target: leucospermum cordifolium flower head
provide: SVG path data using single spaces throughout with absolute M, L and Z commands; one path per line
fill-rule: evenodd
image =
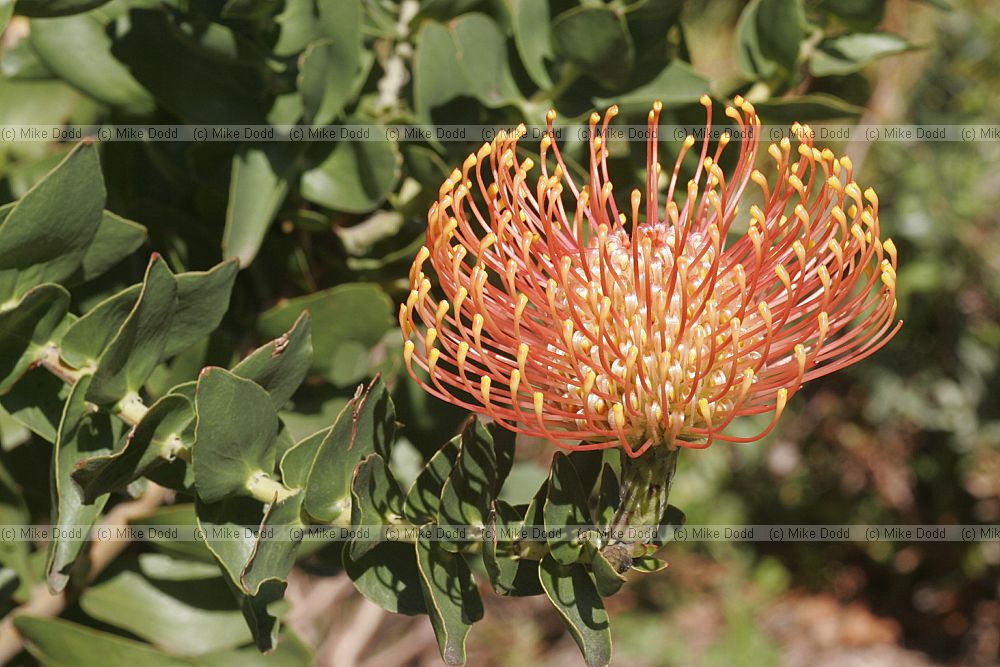
M 683 142 L 669 178 L 662 178 L 657 133 L 661 103 L 655 103 L 648 117 L 646 190 L 633 190 L 622 210 L 609 174 L 605 133 L 618 108 L 590 116 L 589 177 L 583 184 L 573 180 L 557 144 L 545 135 L 536 161 L 518 156 L 520 129 L 484 145 L 445 181 L 428 215 L 427 239 L 410 269 L 411 291 L 400 312 L 407 367 L 430 394 L 492 418 L 507 428 L 577 450 L 620 446 L 631 458 L 659 445 L 703 448 L 715 441 L 750 442 L 771 431 L 787 402 L 804 383 L 864 359 L 885 344 L 897 331 L 895 285 L 897 255 L 892 240 L 880 238 L 878 196 L 855 182 L 851 159 L 814 147 L 808 128 L 793 125 L 797 148 L 786 137 L 759 156 L 760 120 L 751 103 L 739 97 L 725 110 L 742 135 L 735 166 L 726 174 L 719 162 L 732 139 L 726 133 L 711 147 L 711 100 L 704 98 L 708 122 L 693 177 L 684 184 L 680 166 L 696 142 L 690 136 Z M 770 424 L 752 438 L 728 435 L 725 428 L 738 416 L 772 413 Z M 755 188 L 758 203 L 741 209 Z M 546 116 L 551 136 L 555 112 Z

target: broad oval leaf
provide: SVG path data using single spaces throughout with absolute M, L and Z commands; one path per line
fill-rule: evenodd
M 295 322 L 291 329 L 277 338 L 254 351 L 233 368 L 232 372 L 241 377 L 252 380 L 267 391 L 276 409 L 280 409 L 290 399 L 305 377 L 312 362 L 311 321 L 308 312 L 303 312 Z
M 276 454 L 274 445 L 278 428 L 278 419 L 269 395 L 258 385 L 221 368 L 209 368 L 204 371 L 198 381 L 195 403 L 197 418 L 195 441 L 192 449 L 195 483 L 200 499 L 208 503 L 214 503 L 228 496 L 249 494 L 248 486 L 256 477 L 269 475 L 274 471 Z
M 482 601 L 468 565 L 462 555 L 452 553 L 444 549 L 440 542 L 418 538 L 416 545 L 417 562 L 425 602 L 444 662 L 449 665 L 464 665 L 466 661 L 465 641 L 472 624 L 483 617 Z
M 583 564 L 561 565 L 552 557 L 547 556 L 541 560 L 539 568 L 539 579 L 547 597 L 559 613 L 571 635 L 579 647 L 587 667 L 605 667 L 611 663 L 611 639 L 608 615 L 593 579 Z

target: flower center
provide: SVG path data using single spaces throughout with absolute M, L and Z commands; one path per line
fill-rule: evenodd
M 567 378 L 564 396 L 569 404 L 584 402 L 577 412 L 580 429 L 590 421 L 600 421 L 623 434 L 636 447 L 648 441 L 671 443 L 691 428 L 704 428 L 718 422 L 735 407 L 735 391 L 745 392 L 755 380 L 754 369 L 762 356 L 756 349 L 764 335 L 754 304 L 747 304 L 741 271 L 720 271 L 718 239 L 692 231 L 684 237 L 670 224 L 640 225 L 635 239 L 624 229 L 600 228 L 585 253 L 585 264 L 578 261 L 564 275 L 563 287 L 556 288 L 553 300 L 557 312 L 564 315 L 564 349 L 549 345 L 549 352 L 565 357 L 577 370 Z

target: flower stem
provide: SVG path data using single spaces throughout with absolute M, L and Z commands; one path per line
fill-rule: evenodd
M 657 446 L 638 458 L 623 458 L 620 487 L 620 504 L 609 526 L 610 542 L 600 551 L 619 573 L 626 573 L 632 566 L 633 558 L 645 550 L 644 546 L 629 538 L 628 527 L 660 527 L 668 505 L 668 499 L 676 469 L 679 447 Z
M 668 506 L 668 499 L 676 469 L 679 448 L 675 447 L 660 446 L 651 448 L 647 453 L 635 459 L 624 458 L 621 471 L 620 504 L 610 526 L 614 535 L 632 526 L 659 526 Z

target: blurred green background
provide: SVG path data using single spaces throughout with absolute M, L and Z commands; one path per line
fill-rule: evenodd
M 626 1 L 518 0 L 345 1 L 282 0 L 115 0 L 108 2 L 19 0 L 0 4 L 0 123 L 495 123 L 540 122 L 550 105 L 571 121 L 616 101 L 631 121 L 640 123 L 653 99 L 665 100 L 664 122 L 701 122 L 700 94 L 724 100 L 739 92 L 754 101 L 766 122 L 997 124 L 1000 97 L 1000 7 L 996 2 L 880 0 Z M 760 443 L 683 453 L 672 501 L 695 523 L 1000 523 L 1000 141 L 831 144 L 853 158 L 861 182 L 879 193 L 882 228 L 898 245 L 901 333 L 881 352 L 850 369 L 809 385 L 794 399 L 777 430 Z M 235 254 L 245 265 L 221 330 L 160 370 L 148 388 L 154 396 L 207 364 L 224 364 L 285 329 L 303 308 L 312 309 L 316 357 L 311 379 L 282 416 L 297 439 L 331 422 L 359 382 L 381 370 L 394 392 L 407 442 L 393 463 L 403 480 L 455 430 L 464 414 L 426 398 L 400 370 L 401 339 L 394 326 L 395 309 L 408 290 L 407 272 L 439 184 L 475 144 L 384 141 L 339 144 L 109 143 L 101 148 L 110 209 L 151 229 L 147 249 L 74 294 L 78 311 L 140 278 L 150 250 L 162 252 L 174 271 L 199 270 Z M 645 577 L 609 601 L 617 663 L 625 665 L 995 665 L 1000 655 L 1000 544 L 994 543 L 668 544 L 669 570 Z M 393 617 L 360 598 L 342 576 L 326 576 L 320 554 L 290 581 L 288 624 L 301 640 L 268 660 L 343 665 L 440 664 L 427 618 Z M 576 665 L 580 656 L 552 609 L 540 599 L 502 600 L 486 593 L 486 617 L 470 636 L 470 665 Z M 5 503 L 21 505 L 38 522 L 48 517 L 48 446 L 0 410 Z M 68 152 L 72 143 L 5 143 L 0 148 L 0 201 L 17 199 Z M 541 443 L 524 441 L 507 494 L 530 494 L 544 476 L 551 451 Z M 65 613 L 74 622 L 131 638 L 135 630 L 92 598 Z M 643 180 L 643 144 L 612 146 L 617 192 Z M 3 613 L 18 602 L 5 594 Z

